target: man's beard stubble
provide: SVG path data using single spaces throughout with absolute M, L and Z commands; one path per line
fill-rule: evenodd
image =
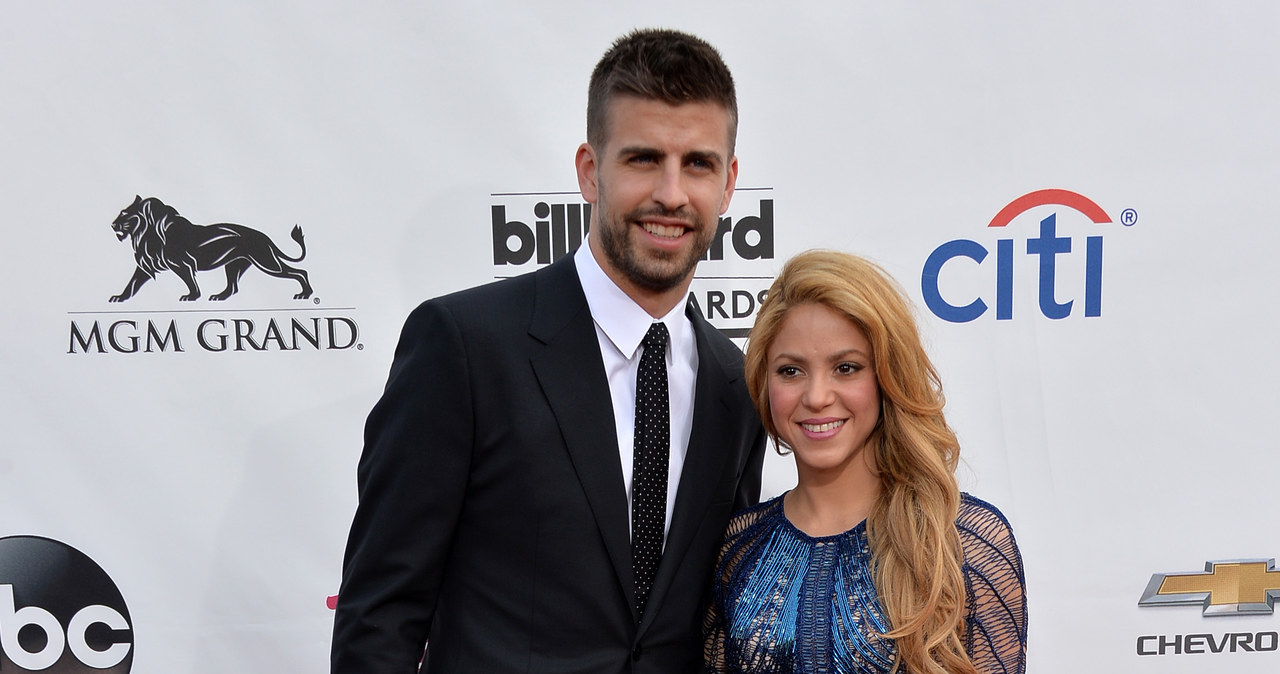
M 711 244 L 715 231 L 707 226 L 697 214 L 683 209 L 671 212 L 658 208 L 636 209 L 606 223 L 604 219 L 612 216 L 608 213 L 599 210 L 602 221 L 598 228 L 602 249 L 610 263 L 627 279 L 638 286 L 654 292 L 667 291 L 684 283 L 691 275 L 696 266 Z M 676 255 L 658 251 L 658 259 L 641 259 L 631 238 L 631 223 L 649 215 L 659 215 L 665 217 L 678 217 L 693 226 L 687 235 L 695 237 L 694 244 L 682 260 Z

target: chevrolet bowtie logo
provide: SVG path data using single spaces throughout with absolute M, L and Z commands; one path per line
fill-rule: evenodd
M 1280 598 L 1280 571 L 1275 569 L 1275 558 L 1264 560 L 1259 559 L 1206 562 L 1204 573 L 1184 573 L 1154 574 L 1139 602 L 1139 606 L 1201 605 L 1205 617 L 1231 615 L 1271 615 L 1275 601 Z

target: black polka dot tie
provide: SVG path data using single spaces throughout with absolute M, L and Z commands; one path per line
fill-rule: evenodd
M 666 510 L 669 451 L 669 404 L 665 355 L 668 333 L 664 324 L 658 321 L 651 326 L 644 339 L 637 381 L 633 462 L 632 518 L 632 552 L 638 613 L 643 615 L 662 552 Z

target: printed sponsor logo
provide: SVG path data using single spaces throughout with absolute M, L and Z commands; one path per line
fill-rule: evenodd
M 1273 559 L 1250 559 L 1206 562 L 1204 572 L 1155 573 L 1152 577 L 1138 602 L 1141 607 L 1195 606 L 1201 608 L 1201 615 L 1210 618 L 1229 616 L 1260 616 L 1273 614 L 1275 600 L 1280 597 L 1280 574 Z M 1217 634 L 1204 633 L 1168 635 L 1141 635 L 1136 640 L 1136 653 L 1140 656 L 1157 656 L 1254 652 L 1277 652 L 1280 648 L 1280 633 L 1273 631 L 1249 632 L 1240 631 Z
M 730 211 L 719 219 L 713 241 L 698 266 L 689 299 L 695 309 L 729 337 L 745 338 L 772 279 L 775 244 L 774 201 L 771 188 L 737 188 Z M 491 194 L 492 256 L 496 278 L 508 278 L 551 263 L 575 251 L 588 234 L 592 205 L 582 202 L 578 192 L 508 192 Z
M 921 289 L 926 305 L 932 313 L 946 321 L 960 323 L 973 321 L 987 314 L 993 301 L 995 320 L 1013 320 L 1015 311 L 1015 290 L 1022 275 L 1015 270 L 1030 263 L 1037 270 L 1035 281 L 1022 280 L 1036 283 L 1037 307 L 1044 317 L 1057 320 L 1080 314 L 1087 318 L 1101 317 L 1103 306 L 1103 272 L 1104 230 L 1093 227 L 1113 225 L 1113 218 L 1097 204 L 1079 193 L 1060 189 L 1045 189 L 1032 192 L 1015 199 L 997 213 L 988 225 L 988 231 L 1005 233 L 1026 212 L 1046 206 L 1064 207 L 1073 213 L 1070 219 L 1074 221 L 1081 215 L 1088 219 L 1087 234 L 1082 240 L 1059 232 L 1078 228 L 1059 221 L 1060 209 L 1041 217 L 1036 234 L 1027 238 L 1021 251 L 1015 238 L 1000 238 L 986 244 L 971 239 L 956 239 L 939 245 L 925 260 L 921 276 Z M 1137 223 L 1137 212 L 1126 208 L 1121 215 L 1121 225 L 1131 226 Z M 993 242 L 995 251 L 994 263 L 988 261 Z
M 326 351 L 361 350 L 359 327 L 350 307 L 322 308 L 306 271 L 298 266 L 308 253 L 301 226 L 294 226 L 290 235 L 298 250 L 294 257 L 286 253 L 266 234 L 254 228 L 232 223 L 196 225 L 158 198 L 136 196 L 132 203 L 120 211 L 110 227 L 119 241 L 129 240 L 136 266 L 122 291 L 109 297 L 109 303 L 127 303 L 141 293 L 159 293 L 165 289 L 148 283 L 168 271 L 182 281 L 187 291 L 176 298 L 179 303 L 191 303 L 206 297 L 201 287 L 200 273 L 222 270 L 226 286 L 207 297 L 208 302 L 233 306 L 245 274 L 255 269 L 295 290 L 292 300 L 309 302 L 304 306 L 199 309 L 71 311 L 66 353 L 116 354 L 205 352 Z
M 105 571 L 86 555 L 66 544 L 47 538 L 32 536 L 0 537 L 0 671 L 43 672 L 50 674 L 76 674 L 94 672 L 126 674 L 132 667 L 134 636 L 129 614 L 121 593 Z
M 306 272 L 291 265 L 305 259 L 306 247 L 301 227 L 294 226 L 291 237 L 301 249 L 297 257 L 289 257 L 267 236 L 256 229 L 236 224 L 197 225 L 179 214 L 177 210 L 154 197 L 135 196 L 133 203 L 121 211 L 111 225 L 119 240 L 130 239 L 137 266 L 123 290 L 110 298 L 110 302 L 123 302 L 134 296 L 146 282 L 165 270 L 173 271 L 186 284 L 188 291 L 180 300 L 193 301 L 201 296 L 195 272 L 225 268 L 227 286 L 222 291 L 209 297 L 215 301 L 225 300 L 237 292 L 240 278 L 252 267 L 272 276 L 297 281 L 302 288 L 293 299 L 308 299 L 313 292 Z
M 1138 637 L 1136 649 L 1139 656 L 1157 656 L 1257 652 L 1276 652 L 1280 641 L 1280 633 L 1272 631 L 1252 633 L 1245 632 L 1216 635 L 1206 633 L 1181 635 L 1146 635 Z
M 1274 558 L 1212 562 L 1206 562 L 1204 572 L 1158 573 L 1153 575 L 1139 602 L 1139 606 L 1201 606 L 1203 616 L 1212 617 L 1235 615 L 1269 615 L 1273 613 L 1274 602 L 1280 597 L 1280 571 L 1276 570 Z
M 281 351 L 327 351 L 360 348 L 358 324 L 350 316 L 334 315 L 317 315 L 301 316 L 241 316 L 204 318 L 195 323 L 190 319 L 138 317 L 117 318 L 106 320 L 96 317 L 87 320 L 72 318 L 67 353 L 120 353 L 124 354 L 170 352 L 181 353 L 193 348 L 209 352 Z

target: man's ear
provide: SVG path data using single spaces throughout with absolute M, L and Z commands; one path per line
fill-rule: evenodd
M 581 194 L 585 201 L 592 204 L 596 203 L 598 199 L 597 168 L 597 159 L 595 149 L 588 143 L 582 143 L 577 150 L 575 161 L 578 181 Z
M 735 189 L 738 170 L 738 160 L 735 154 L 731 159 L 727 167 L 727 180 L 725 190 L 720 208 L 720 214 L 723 215 L 728 209 Z

